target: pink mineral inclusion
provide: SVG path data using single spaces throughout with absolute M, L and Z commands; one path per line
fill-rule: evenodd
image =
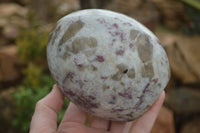
M 104 62 L 104 57 L 99 55 L 97 55 L 96 58 L 98 62 Z
M 120 37 L 122 42 L 124 39 L 125 41 L 125 33 L 121 33 Z
M 116 55 L 123 56 L 125 51 L 124 49 L 121 49 L 116 51 Z
M 133 48 L 134 45 L 132 44 L 134 43 L 130 43 L 129 46 L 131 48 Z
M 112 25 L 117 29 L 118 29 L 118 25 L 115 23 Z

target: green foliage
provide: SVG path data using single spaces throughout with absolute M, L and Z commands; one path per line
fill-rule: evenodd
M 190 24 L 187 24 L 183 25 L 183 29 L 185 34 L 189 35 L 200 34 L 200 14 L 199 16 L 200 12 L 200 1 L 198 0 L 179 0 L 184 3 L 184 8 L 190 22 Z
M 199 10 L 200 10 L 200 1 L 196 0 L 180 0 L 183 2 Z
M 57 119 L 57 120 L 58 126 L 61 121 L 63 117 L 70 102 L 66 97 L 65 100 L 63 107 L 58 114 Z
M 49 89 L 47 88 L 40 88 L 34 90 L 39 90 L 37 91 L 33 91 L 33 89 L 29 88 L 25 88 L 24 86 L 20 86 L 18 91 L 14 96 L 16 99 L 17 113 L 15 118 L 13 122 L 14 126 L 15 126 L 21 129 L 23 133 L 24 132 L 27 132 L 29 129 L 30 122 L 34 109 L 35 106 L 34 106 L 36 102 L 48 93 Z M 43 90 L 41 91 L 40 89 L 41 89 Z
M 48 33 L 42 32 L 39 28 L 39 26 L 35 25 L 33 26 L 29 26 L 28 28 L 24 29 L 21 30 L 20 34 L 16 40 L 16 43 L 18 47 L 18 53 L 19 59 L 23 62 L 21 63 L 34 62 L 36 63 L 41 61 L 42 60 L 46 60 L 44 59 L 46 56 L 46 48 L 48 37 Z
M 41 87 L 31 88 L 32 87 L 19 86 L 19 88 L 18 92 L 14 94 L 14 98 L 16 99 L 16 110 L 17 108 L 16 117 L 14 118 L 13 125 L 16 127 L 20 128 L 22 132 L 26 133 L 29 129 L 31 119 L 34 112 L 35 106 L 38 100 L 39 100 L 45 96 L 50 92 L 54 82 L 50 76 L 49 75 L 45 75 L 40 79 L 42 79 L 41 83 L 44 84 L 39 86 Z M 58 115 L 58 123 L 60 122 L 69 103 L 69 100 L 66 100 L 63 108 Z
M 45 32 L 41 30 L 40 26 L 35 24 L 34 19 L 35 18 L 31 18 L 33 21 L 30 22 L 30 26 L 26 29 L 22 29 L 16 41 L 17 47 L 18 45 L 18 56 L 22 64 L 24 64 L 24 68 L 22 70 L 23 76 L 23 80 L 22 84 L 18 88 L 18 92 L 15 93 L 14 97 L 16 100 L 16 116 L 13 121 L 13 125 L 18 128 L 24 133 L 28 132 L 30 124 L 31 119 L 34 112 L 35 106 L 37 102 L 38 101 L 49 93 L 54 83 L 54 82 L 50 75 L 47 71 L 46 56 L 46 49 L 48 37 L 48 33 Z M 58 123 L 60 122 L 67 107 L 69 103 L 69 100 L 66 100 L 63 108 L 59 114 L 58 115 Z
M 43 72 L 42 74 L 43 68 L 44 67 L 36 65 L 32 63 L 29 63 L 27 67 L 27 69 L 26 67 L 23 71 L 23 73 L 26 77 L 24 80 L 24 84 L 27 85 L 34 87 L 36 87 L 40 85 L 42 80 L 41 79 Z
M 18 56 L 20 60 L 24 67 L 22 69 L 23 76 L 23 80 L 22 84 L 18 87 L 18 92 L 14 93 L 14 97 L 16 100 L 16 116 L 13 121 L 13 125 L 21 130 L 22 133 L 28 132 L 30 124 L 31 119 L 34 112 L 35 106 L 38 100 L 39 100 L 45 96 L 49 93 L 54 83 L 54 82 L 47 70 L 48 70 L 46 60 L 46 49 L 48 38 L 48 31 L 44 31 L 44 28 L 42 31 L 42 26 L 38 24 L 39 21 L 35 19 L 35 15 L 30 13 L 28 17 L 29 25 L 26 29 L 21 29 L 20 33 L 16 40 L 16 43 L 18 47 Z M 69 103 L 69 100 L 66 100 L 63 108 L 58 115 L 58 123 L 60 122 L 67 107 Z

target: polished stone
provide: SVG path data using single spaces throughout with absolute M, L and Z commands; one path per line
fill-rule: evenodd
M 169 65 L 167 55 L 154 34 L 137 21 L 122 14 L 116 13 L 111 11 L 95 9 L 89 9 L 75 12 L 68 15 L 59 20 L 56 27 L 50 34 L 47 50 L 47 55 L 49 67 L 50 70 L 54 79 L 63 92 L 71 101 L 84 110 L 97 116 L 110 120 L 125 121 L 129 121 L 137 118 L 149 109 L 165 87 L 169 79 Z

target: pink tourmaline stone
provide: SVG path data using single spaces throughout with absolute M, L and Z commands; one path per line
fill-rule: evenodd
M 49 67 L 53 77 L 57 84 L 62 90 L 65 96 L 82 109 L 92 114 L 106 119 L 118 121 L 129 121 L 135 119 L 140 116 L 149 109 L 165 87 L 169 79 L 169 62 L 166 54 L 155 35 L 141 24 L 135 20 L 122 14 L 116 13 L 111 11 L 95 9 L 89 9 L 75 12 L 68 15 L 59 20 L 56 27 L 50 34 L 47 50 L 47 55 Z

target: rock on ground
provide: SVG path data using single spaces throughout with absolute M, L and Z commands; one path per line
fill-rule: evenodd
M 0 82 L 6 82 L 15 80 L 19 78 L 20 77 L 20 73 L 17 67 L 18 63 L 18 59 L 16 55 L 17 46 L 13 45 L 11 46 L 6 46 L 1 48 L 0 51 Z
M 165 48 L 168 56 L 171 68 L 171 71 L 174 76 L 183 83 L 195 83 L 200 82 L 200 70 L 199 72 L 200 64 L 200 53 L 199 51 L 200 47 L 199 43 L 200 41 L 200 37 L 199 35 L 193 36 L 188 36 L 180 34 L 170 33 L 166 33 L 158 31 L 157 34 L 158 37 Z
M 193 119 L 185 124 L 184 126 L 183 124 L 183 127 L 180 133 L 199 133 L 200 131 L 200 117 Z
M 159 17 L 161 22 L 167 27 L 171 29 L 179 29 L 184 25 L 188 25 L 189 21 L 188 17 L 185 12 L 184 8 L 184 4 L 180 1 L 174 0 L 149 0 L 152 1 L 154 5 L 157 9 L 159 12 Z
M 200 90 L 191 88 L 177 88 L 179 89 L 175 89 L 168 92 L 166 96 L 166 103 L 171 109 L 177 113 L 196 113 L 200 112 Z
M 158 14 L 157 10 L 153 7 L 151 2 L 150 1 L 146 1 L 144 2 L 141 0 L 125 0 L 127 1 L 121 0 L 101 0 L 101 2 L 98 1 L 100 0 L 80 0 L 81 6 L 82 9 L 91 8 L 96 8 L 107 9 L 125 14 L 131 17 L 132 17 L 142 23 L 146 26 L 152 31 L 154 31 L 156 26 L 158 22 Z M 85 4 L 86 3 L 88 4 Z
M 0 46 L 4 46 L 11 42 L 15 42 L 14 41 L 18 35 L 19 28 L 21 28 L 26 27 L 28 22 L 27 21 L 27 17 L 28 9 L 24 7 L 14 3 L 2 3 L 4 4 L 0 4 L 0 33 L 1 37 L 0 42 Z
M 13 95 L 16 91 L 16 89 L 14 88 L 6 88 L 8 89 L 3 89 L 5 90 L 0 93 L 0 107 L 1 111 L 0 116 L 0 132 L 3 133 L 17 133 L 18 131 L 12 127 L 12 121 L 15 116 L 15 103 L 14 103 L 15 101 L 13 97 Z
M 13 15 L 17 15 L 25 17 L 27 13 L 27 9 L 15 3 L 2 3 L 4 4 L 0 4 L 0 10 L 1 8 L 0 12 L 1 12 L 0 16 L 1 18 L 4 17 L 8 17 Z

